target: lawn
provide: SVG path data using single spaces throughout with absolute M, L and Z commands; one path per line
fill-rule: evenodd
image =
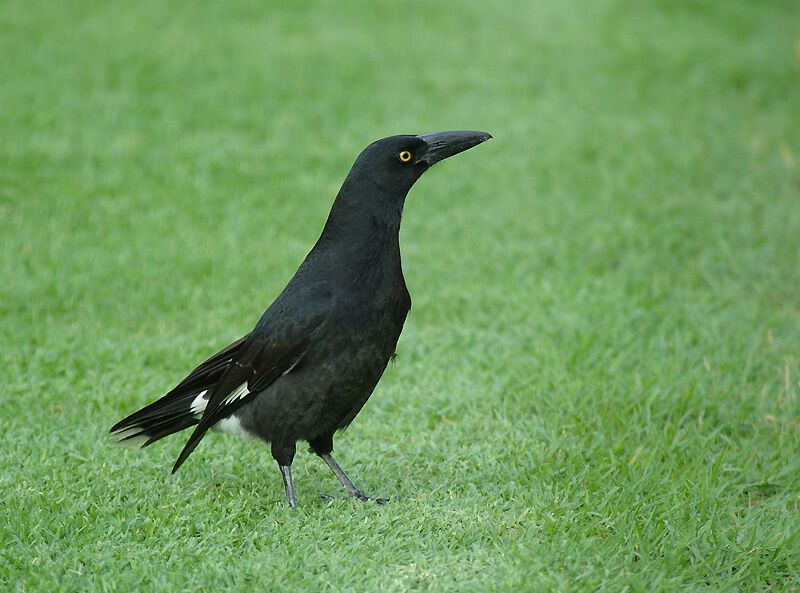
M 0 587 L 4 591 L 619 591 L 797 591 L 800 587 L 800 22 L 795 0 L 424 2 L 41 2 L 6 0 L 0 4 L 0 483 Z M 397 497 L 384 507 L 345 499 L 325 464 L 301 448 L 293 467 L 300 509 L 287 510 L 278 469 L 264 444 L 212 434 L 174 477 L 168 472 L 187 435 L 172 436 L 144 450 L 111 448 L 104 434 L 113 423 L 164 393 L 205 357 L 249 331 L 316 240 L 339 185 L 359 150 L 382 136 L 463 128 L 491 131 L 495 140 L 433 168 L 408 195 L 401 238 L 406 277 L 414 303 L 392 364 L 359 418 L 336 441 L 337 460 L 366 493 Z

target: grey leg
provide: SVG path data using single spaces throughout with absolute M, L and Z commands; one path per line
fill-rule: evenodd
M 344 488 L 348 495 L 356 498 L 361 501 L 373 500 L 365 495 L 354 485 L 334 459 L 328 452 L 324 454 L 318 454 L 327 464 L 331 469 Z M 388 500 L 382 499 L 373 499 L 379 504 L 384 504 Z
M 287 503 L 290 508 L 294 508 L 297 507 L 297 502 L 295 497 L 293 484 L 290 467 L 289 465 L 279 465 L 285 488 Z

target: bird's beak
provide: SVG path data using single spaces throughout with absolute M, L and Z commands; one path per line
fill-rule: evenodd
M 472 131 L 447 131 L 418 136 L 427 144 L 428 148 L 419 160 L 430 166 L 438 162 L 475 146 L 493 137 L 486 132 Z

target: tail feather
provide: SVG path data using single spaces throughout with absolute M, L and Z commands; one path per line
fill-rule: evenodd
M 142 447 L 146 447 L 160 439 L 176 432 L 178 432 L 195 425 L 200 421 L 193 417 L 188 417 L 180 421 L 167 425 L 161 426 L 158 430 L 154 429 L 149 433 L 150 435 L 148 439 L 142 445 Z
M 164 437 L 197 424 L 208 400 L 204 397 L 213 391 L 247 340 L 248 335 L 232 343 L 209 358 L 197 367 L 171 391 L 158 400 L 148 405 L 117 423 L 110 430 L 111 437 L 120 445 L 140 445 L 144 447 Z M 197 445 L 194 434 L 190 440 L 192 450 Z M 184 458 L 176 466 L 183 462 Z
M 134 413 L 124 419 L 112 428 L 111 433 L 123 428 L 139 424 L 150 424 L 158 422 L 162 420 L 171 420 L 178 416 L 188 413 L 194 414 L 203 411 L 203 407 L 197 408 L 192 405 L 200 394 L 197 393 L 193 394 L 188 394 L 179 400 L 171 401 L 158 400 L 145 408 Z
M 173 475 L 176 472 L 194 450 L 197 446 L 207 430 L 208 429 L 202 426 L 197 426 L 187 442 L 173 466 L 172 471 Z
M 118 423 L 110 430 L 111 437 L 116 440 L 116 444 L 124 446 L 135 445 L 146 446 L 164 437 L 194 425 L 198 423 L 197 413 L 203 411 L 194 404 L 200 394 L 188 394 L 177 400 L 162 401 L 166 398 L 157 401 L 129 416 Z

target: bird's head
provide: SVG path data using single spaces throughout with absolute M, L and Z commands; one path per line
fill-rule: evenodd
M 450 131 L 423 135 L 402 135 L 385 138 L 372 143 L 361 152 L 346 178 L 333 205 L 320 240 L 323 244 L 328 240 L 343 239 L 352 243 L 355 236 L 365 236 L 372 241 L 376 227 L 397 233 L 406 196 L 417 179 L 435 163 L 473 147 L 491 138 L 491 134 L 475 131 Z
M 426 170 L 438 162 L 475 146 L 491 138 L 490 134 L 477 131 L 448 131 L 422 135 L 401 135 L 388 137 L 374 142 L 365 148 L 354 163 L 350 174 L 362 179 L 369 178 L 383 190 L 404 195 Z

